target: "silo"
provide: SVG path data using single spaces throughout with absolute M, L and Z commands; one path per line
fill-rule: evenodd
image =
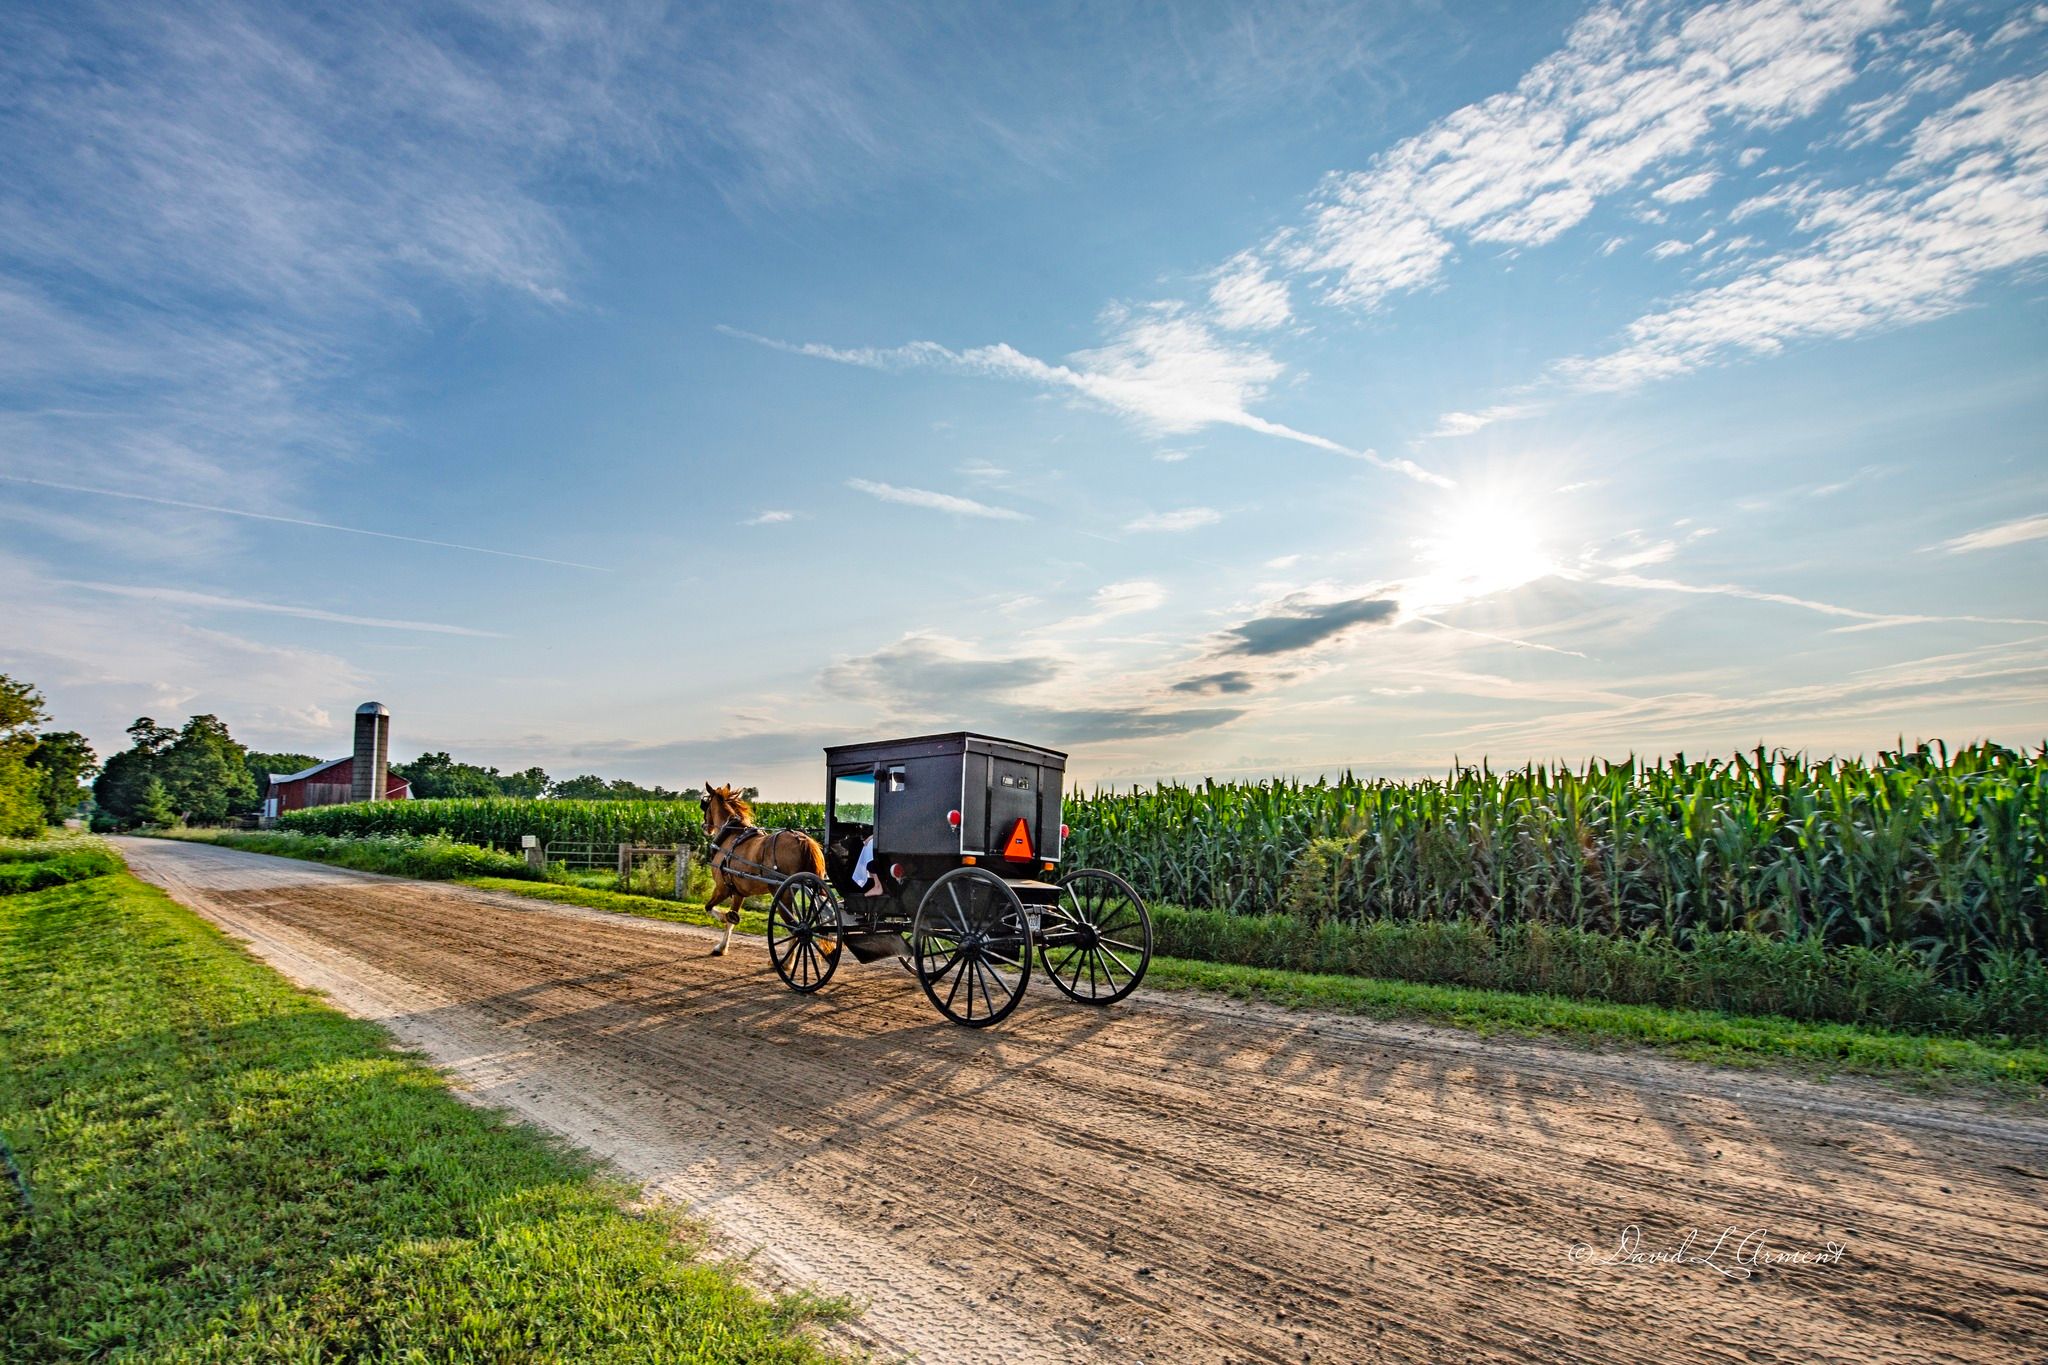
M 386 797 L 390 713 L 380 702 L 365 702 L 356 712 L 351 796 L 353 801 L 377 801 Z

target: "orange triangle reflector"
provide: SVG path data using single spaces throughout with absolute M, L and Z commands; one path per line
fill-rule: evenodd
M 1006 860 L 1029 861 L 1035 857 L 1032 845 L 1027 821 L 1020 817 L 1014 826 L 1004 849 L 1003 855 Z

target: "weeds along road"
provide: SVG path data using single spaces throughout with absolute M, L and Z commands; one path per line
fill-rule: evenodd
M 879 1354 L 934 1362 L 1051 1360 L 2016 1360 L 2048 1357 L 2048 1121 L 1870 1090 L 1710 1071 L 1678 1063 L 1145 993 L 1104 1013 L 1037 989 L 1005 1027 L 977 1034 L 944 1023 L 899 966 L 849 964 L 818 998 L 795 997 L 774 978 L 757 941 L 712 960 L 705 932 L 456 887 L 401 881 L 192 844 L 123 839 L 130 865 L 284 972 L 426 1052 L 479 1099 L 564 1135 L 713 1222 L 731 1250 L 754 1250 L 772 1280 L 847 1293 L 867 1307 L 854 1332 Z M 1753 1233 L 1770 1253 L 1842 1251 L 1838 1264 L 1743 1264 L 1736 1240 Z M 1692 1229 L 1688 1263 L 1628 1261 L 1617 1250 L 1632 1226 L 1645 1254 L 1677 1253 Z

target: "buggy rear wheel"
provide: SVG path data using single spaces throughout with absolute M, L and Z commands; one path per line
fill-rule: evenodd
M 833 977 L 843 950 L 841 908 L 834 890 L 820 878 L 807 872 L 792 876 L 777 888 L 768 913 L 767 938 L 772 965 L 785 984 L 798 993 L 814 993 Z
M 1046 972 L 1059 990 L 1081 1003 L 1105 1005 L 1124 999 L 1144 979 L 1154 943 L 1148 911 L 1130 883 L 1112 873 L 1083 868 L 1061 879 L 1059 902 L 1041 912 L 1040 950 Z
M 1007 1017 L 1021 1000 L 1030 975 L 1033 930 L 1018 894 L 1000 877 L 980 867 L 964 867 L 947 872 L 932 884 L 920 901 L 913 924 L 911 962 L 929 999 L 949 1020 L 970 1027 L 987 1027 Z

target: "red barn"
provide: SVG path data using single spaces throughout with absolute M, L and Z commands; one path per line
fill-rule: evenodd
M 285 812 L 315 806 L 347 803 L 354 800 L 354 757 L 350 756 L 318 764 L 299 773 L 272 776 L 263 813 L 268 819 Z M 383 799 L 412 799 L 409 781 L 386 771 Z

